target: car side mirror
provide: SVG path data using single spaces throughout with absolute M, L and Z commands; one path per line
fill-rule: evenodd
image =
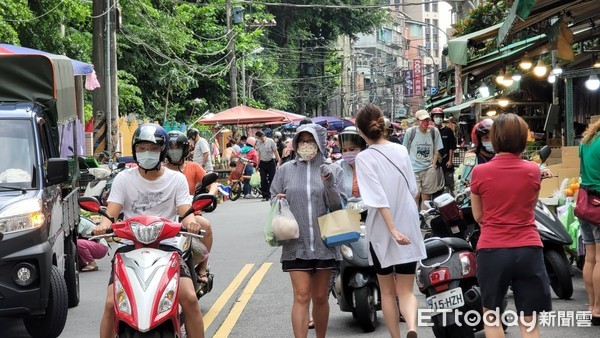
M 47 163 L 46 170 L 46 179 L 51 185 L 63 183 L 67 181 L 69 177 L 69 167 L 68 160 L 63 158 L 50 158 Z

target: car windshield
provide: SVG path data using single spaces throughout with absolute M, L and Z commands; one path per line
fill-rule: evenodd
M 0 120 L 0 160 L 0 185 L 5 186 L 11 186 L 23 188 L 33 188 L 34 184 L 32 180 L 34 176 L 35 152 L 33 141 L 33 130 L 29 121 L 25 120 Z

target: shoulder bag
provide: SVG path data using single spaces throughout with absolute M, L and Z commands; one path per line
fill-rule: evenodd
M 574 214 L 580 219 L 600 227 L 600 194 L 585 187 L 581 186 L 578 191 L 578 193 Z M 581 159 L 582 168 L 583 170 L 583 155 Z

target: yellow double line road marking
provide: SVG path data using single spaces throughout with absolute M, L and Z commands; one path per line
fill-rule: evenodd
M 228 337 L 240 316 L 243 310 L 248 303 L 251 297 L 273 263 L 263 263 L 255 274 L 251 278 L 238 299 L 214 337 Z M 204 317 L 204 325 L 205 331 L 209 327 L 228 301 L 239 287 L 254 266 L 254 264 L 246 264 L 221 295 L 216 301 Z

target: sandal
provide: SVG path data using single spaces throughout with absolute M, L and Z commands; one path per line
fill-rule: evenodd
M 93 264 L 89 264 L 80 270 L 82 271 L 80 272 L 87 272 L 94 271 L 98 271 L 98 266 L 92 265 Z
M 310 329 L 314 329 L 315 327 L 314 321 L 311 319 L 309 321 L 308 328 Z

